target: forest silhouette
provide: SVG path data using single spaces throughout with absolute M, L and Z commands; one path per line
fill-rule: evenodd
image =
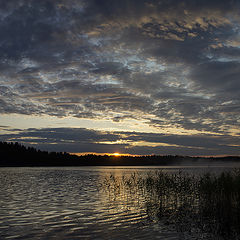
M 42 151 L 32 147 L 27 147 L 17 142 L 14 143 L 10 142 L 0 142 L 0 167 L 26 167 L 49 166 L 158 166 L 179 165 L 190 164 L 194 165 L 201 164 L 214 164 L 230 162 L 240 163 L 240 156 L 211 157 L 193 157 L 189 156 L 169 155 L 160 155 L 130 156 L 99 155 L 91 154 L 78 156 L 64 152 L 54 152 Z

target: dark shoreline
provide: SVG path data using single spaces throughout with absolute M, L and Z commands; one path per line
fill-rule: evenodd
M 0 163 L 0 167 L 38 167 L 75 166 L 161 166 L 184 165 L 199 165 L 230 164 L 235 164 L 240 163 L 240 156 L 211 157 L 193 157 L 189 156 L 169 155 L 157 155 L 135 156 L 120 156 L 98 155 L 91 154 L 79 156 L 70 154 L 65 152 L 50 152 L 38 150 L 32 147 L 27 147 L 18 143 L 14 143 L 0 142 L 0 154 L 1 158 Z

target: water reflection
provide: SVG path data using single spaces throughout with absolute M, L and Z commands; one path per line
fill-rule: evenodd
M 183 196 L 180 191 L 177 199 L 169 192 L 161 193 L 156 190 L 150 182 L 146 185 L 144 181 L 151 169 L 137 168 L 130 169 L 121 167 L 120 169 L 92 167 L 94 168 L 6 168 L 0 169 L 0 187 L 1 191 L 0 200 L 1 207 L 0 212 L 0 239 L 120 239 L 124 238 L 133 239 L 209 239 L 207 234 L 196 224 L 196 220 L 200 213 L 192 209 L 199 204 L 198 199 L 191 196 L 191 191 Z M 202 213 L 207 212 L 209 209 L 201 209 Z M 177 170 L 170 169 L 170 173 Z M 186 190 L 191 189 L 188 185 Z M 138 173 L 144 177 L 139 177 Z M 202 226 L 208 228 L 212 223 L 208 226 Z M 137 173 L 131 176 L 133 172 Z
M 167 174 L 161 171 L 145 175 L 132 174 L 130 177 L 117 177 L 111 175 L 102 181 L 101 189 L 109 193 L 110 200 L 114 202 L 125 202 L 125 206 L 136 208 L 145 209 L 149 221 L 156 222 L 160 233 L 167 231 L 175 232 L 180 237 L 184 239 L 240 239 L 240 171 L 228 173 L 215 174 L 195 175 L 180 172 Z

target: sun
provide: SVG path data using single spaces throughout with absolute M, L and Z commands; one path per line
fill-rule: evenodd
M 113 156 L 117 157 L 121 155 L 120 153 L 116 152 L 117 153 L 113 153 Z

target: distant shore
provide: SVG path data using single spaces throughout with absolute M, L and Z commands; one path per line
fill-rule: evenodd
M 91 154 L 79 156 L 71 154 L 64 152 L 50 152 L 38 150 L 32 147 L 27 147 L 18 143 L 14 143 L 0 142 L 0 152 L 1 158 L 0 163 L 0 167 L 25 167 L 58 166 L 160 166 L 183 165 L 198 165 L 231 164 L 235 164 L 240 163 L 240 156 L 209 157 L 193 157 L 189 156 L 169 155 L 157 155 L 135 156 L 130 156 L 99 155 Z

